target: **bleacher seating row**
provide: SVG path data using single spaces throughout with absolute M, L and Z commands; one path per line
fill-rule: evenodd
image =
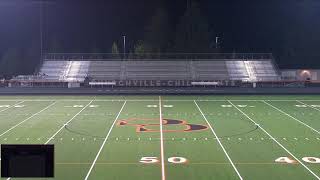
M 233 60 L 228 60 L 212 61 L 208 60 L 190 61 L 171 61 L 167 60 L 163 61 L 145 61 L 70 61 L 44 61 L 39 73 L 45 74 L 47 78 L 51 80 L 68 81 L 83 81 L 87 76 L 95 80 L 201 80 L 232 80 L 255 81 L 273 81 L 278 79 L 278 72 L 271 59 L 261 60 Z
M 85 77 L 89 74 L 88 73 L 90 62 L 88 61 L 45 61 L 42 65 L 42 66 L 39 73 L 45 75 L 46 79 L 50 80 L 65 81 L 84 81 Z

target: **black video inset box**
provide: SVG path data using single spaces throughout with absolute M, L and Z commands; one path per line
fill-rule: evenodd
M 29 178 L 54 177 L 54 145 L 1 145 L 1 176 L 6 178 L 10 177 Z

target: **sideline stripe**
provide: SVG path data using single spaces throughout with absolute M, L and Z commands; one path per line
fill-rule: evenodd
M 194 102 L 202 116 L 205 120 L 210 128 L 212 132 L 216 138 L 218 142 L 225 154 L 233 168 L 237 174 L 240 180 L 244 180 L 243 179 L 236 167 L 226 151 L 220 140 L 214 130 L 204 114 L 200 108 L 195 100 L 194 101 Z
M 271 104 L 264 101 L 261 101 L 273 108 L 277 110 L 282 113 L 298 122 L 303 125 L 309 128 L 319 134 L 320 134 L 320 132 L 309 125 L 303 122 L 287 113 L 280 109 L 272 105 Z
M 11 105 L 8 107 L 2 110 L 0 110 L 0 112 L 6 111 L 7 110 L 11 108 L 24 102 L 26 101 L 22 101 L 13 105 Z
M 161 96 L 159 96 L 159 113 L 160 129 L 160 140 L 161 156 L 161 168 L 162 176 L 162 180 L 163 180 L 167 179 L 165 177 L 165 170 L 164 155 L 164 151 L 163 134 L 163 126 L 162 109 Z
M 123 109 L 126 104 L 126 101 L 125 101 L 122 106 L 115 119 L 104 140 L 94 160 L 92 163 L 92 164 L 85 178 L 85 180 L 87 180 L 89 177 L 91 173 L 92 169 L 93 169 L 100 154 L 103 149 L 104 146 L 109 137 L 109 135 L 110 135 L 113 128 L 121 113 Z
M 18 126 L 30 119 L 37 115 L 46 110 L 58 102 L 56 101 L 51 104 L 47 106 L 43 109 L 27 118 L 24 120 L 13 126 L 9 129 L 1 134 L 0 133 L 0 137 L 7 133 Z
M 265 133 L 275 142 L 282 148 L 298 162 L 307 170 L 315 177 L 316 177 L 316 179 L 320 180 L 320 177 L 311 170 L 303 163 L 294 155 L 280 143 L 270 134 L 260 125 L 258 124 L 251 118 L 245 113 L 236 106 L 230 101 L 228 101 L 230 104 L 240 112 L 251 121 L 257 125 L 258 125 L 259 128 Z
M 63 128 L 67 125 L 75 118 L 84 110 L 95 100 L 92 100 L 85 106 L 76 114 L 68 121 L 62 126 L 61 127 L 58 131 L 51 136 L 45 144 L 48 144 L 62 129 L 65 129 Z

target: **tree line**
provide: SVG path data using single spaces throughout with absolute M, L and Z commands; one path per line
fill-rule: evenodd
M 193 2 L 185 11 L 183 15 L 179 19 L 177 24 L 173 26 L 169 14 L 169 12 L 163 7 L 158 8 L 143 29 L 142 37 L 131 44 L 134 46 L 128 46 L 126 51 L 127 57 L 129 57 L 134 54 L 175 52 L 180 53 L 205 53 L 217 51 L 213 47 L 214 34 L 212 29 L 210 29 L 206 17 L 202 14 L 200 6 L 197 2 Z M 40 59 L 40 45 L 35 40 L 32 45 L 26 48 L 24 47 L 19 47 L 9 48 L 1 54 L 0 61 L 0 76 L 8 75 L 29 74 L 33 72 L 39 63 Z M 108 53 L 112 53 L 116 56 L 120 57 L 123 52 L 123 45 L 117 42 L 113 42 L 108 51 Z M 47 48 L 52 52 L 62 52 L 61 43 L 55 38 L 52 37 Z M 96 47 L 92 45 L 92 49 L 88 53 L 100 53 L 101 51 Z
M 209 24 L 207 20 L 207 17 L 202 14 L 201 9 L 197 2 L 192 3 L 190 8 L 187 8 L 185 12 L 179 19 L 178 23 L 174 26 L 172 26 L 168 12 L 164 8 L 160 8 L 156 10 L 155 14 L 151 17 L 149 22 L 144 29 L 144 35 L 141 39 L 134 43 L 134 46 L 129 49 L 125 52 L 129 57 L 134 54 L 138 55 L 140 54 L 151 53 L 155 54 L 160 53 L 204 53 L 217 52 L 217 49 L 215 49 L 215 37 L 213 29 L 209 29 Z M 111 53 L 118 54 L 123 53 L 123 48 L 121 49 L 118 47 L 124 47 L 116 42 L 113 42 L 111 50 Z
M 319 51 L 319 46 L 320 38 L 318 32 L 320 25 L 312 23 L 303 19 L 299 20 L 297 15 L 289 21 L 283 21 L 287 18 L 277 21 L 272 18 L 258 19 L 260 23 L 243 25 L 243 19 L 237 19 L 230 21 L 233 17 L 227 15 L 229 10 L 224 10 L 225 14 L 220 16 L 210 14 L 210 19 L 206 16 L 205 11 L 196 0 L 189 0 L 193 2 L 182 12 L 176 13 L 174 18 L 171 13 L 165 6 L 159 7 L 147 21 L 143 20 L 144 25 L 136 31 L 140 32 L 130 34 L 137 34 L 134 38 L 127 36 L 126 58 L 130 59 L 130 57 L 148 53 L 158 54 L 163 53 L 206 53 L 229 52 L 272 52 L 275 56 L 281 66 L 286 68 L 290 67 L 301 68 L 317 68 L 314 66 L 319 64 L 316 60 L 320 58 Z M 25 37 L 21 35 L 15 39 L 31 40 L 27 43 L 22 41 L 17 45 L 2 43 L 5 48 L 0 46 L 0 76 L 8 76 L 22 74 L 32 74 L 40 64 L 40 40 L 36 37 Z M 104 48 L 93 42 L 98 39 L 88 36 L 90 40 L 86 40 L 74 38 L 74 41 L 65 38 L 66 35 L 59 31 L 59 37 L 57 32 L 46 33 L 47 37 L 44 40 L 44 53 L 48 52 L 53 53 L 77 52 L 98 53 L 113 53 L 114 57 L 122 59 L 124 51 L 122 37 L 113 37 L 114 35 L 107 35 L 108 37 L 112 36 L 114 39 L 106 41 L 102 40 Z M 221 35 L 223 39 L 223 46 L 217 46 L 216 41 L 217 34 Z M 136 28 L 127 27 L 128 34 Z M 257 8 L 252 14 L 260 13 L 261 9 Z M 246 40 L 239 38 L 241 35 L 245 36 Z M 297 11 L 302 7 L 298 6 L 294 9 Z M 274 25 L 274 27 L 269 29 L 264 28 Z M 104 37 L 99 33 L 96 37 Z M 247 35 L 242 35 L 244 30 Z M 229 22 L 232 26 L 226 26 Z M 228 16 L 229 20 L 223 19 Z M 287 27 L 277 29 L 281 26 Z M 271 38 L 270 34 L 275 34 Z M 312 12 L 317 13 L 316 9 Z M 278 12 L 282 12 L 281 8 Z

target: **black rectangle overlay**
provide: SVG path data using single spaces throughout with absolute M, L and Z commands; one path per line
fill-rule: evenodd
M 1 147 L 1 177 L 8 178 L 8 177 L 25 178 L 47 178 L 54 177 L 54 145 L 6 145 L 2 144 Z

